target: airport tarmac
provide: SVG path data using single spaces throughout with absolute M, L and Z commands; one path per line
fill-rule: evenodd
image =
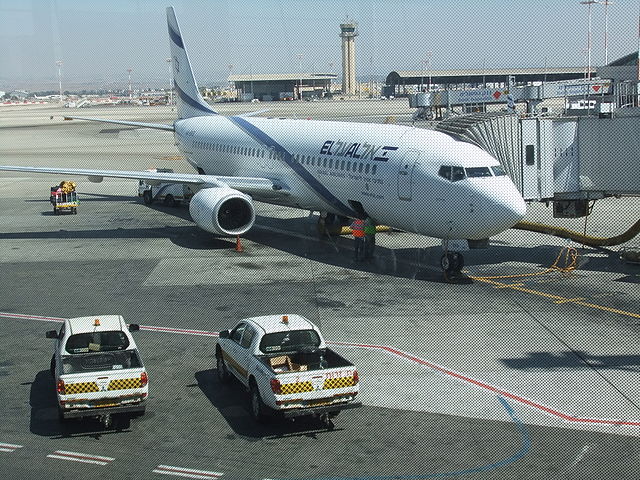
M 153 478 L 175 473 L 190 478 L 420 479 L 425 478 L 556 479 L 640 478 L 640 309 L 640 266 L 620 261 L 616 248 L 595 250 L 540 234 L 511 229 L 492 239 L 489 249 L 472 250 L 465 255 L 467 282 L 448 284 L 437 268 L 441 241 L 401 232 L 379 233 L 375 261 L 365 264 L 352 263 L 352 239 L 318 237 L 315 217 L 298 210 L 257 203 L 258 223 L 243 239 L 244 253 L 235 252 L 233 239 L 217 239 L 192 224 L 187 209 L 141 204 L 135 182 L 108 179 L 98 185 L 77 177 L 81 203 L 77 215 L 53 216 L 48 200 L 49 188 L 63 177 L 2 172 L 0 176 L 0 345 L 0 398 L 4 414 L 0 423 L 0 454 L 4 467 L 18 478 L 91 476 Z M 214 370 L 215 332 L 232 326 L 239 318 L 280 312 L 302 314 L 319 324 L 331 344 L 359 367 L 363 408 L 341 413 L 331 433 L 312 421 L 255 426 L 248 415 L 248 397 L 238 386 L 220 386 Z M 115 312 L 146 327 L 136 337 L 150 376 L 149 412 L 122 431 L 104 431 L 95 423 L 58 424 L 49 366 L 52 344 L 43 333 L 58 326 L 60 318 Z M 0 156 L 2 164 L 123 169 L 142 169 L 157 166 L 188 172 L 169 133 L 59 119 L 66 114 L 158 122 L 171 122 L 170 107 L 109 107 L 78 110 L 6 107 L 0 120 Z M 264 115 L 380 122 L 393 115 L 402 123 L 411 113 L 405 100 L 276 103 Z M 597 202 L 585 228 L 591 235 L 608 236 L 625 230 L 640 217 L 639 199 L 609 199 Z M 527 220 L 549 222 L 582 232 L 585 220 L 552 220 L 550 207 L 537 204 L 529 207 Z M 569 246 L 577 256 L 577 269 L 569 273 L 546 271 Z M 223 114 L 264 109 L 264 104 L 219 104 Z

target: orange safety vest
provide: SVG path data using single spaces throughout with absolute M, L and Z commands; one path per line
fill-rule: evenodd
M 352 231 L 353 236 L 356 237 L 363 237 L 365 236 L 364 225 L 364 221 L 360 219 L 356 219 L 351 225 L 350 227 Z

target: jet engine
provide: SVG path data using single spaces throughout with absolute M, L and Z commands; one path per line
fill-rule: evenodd
M 250 229 L 255 221 L 255 211 L 251 197 L 237 190 L 226 187 L 214 187 L 200 190 L 193 196 L 189 205 L 189 209 L 191 216 L 198 226 L 208 232 L 220 235 L 241 235 Z

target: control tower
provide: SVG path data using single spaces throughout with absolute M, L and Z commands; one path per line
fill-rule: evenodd
M 357 29 L 357 23 L 353 22 L 340 24 L 341 32 L 340 36 L 342 39 L 342 93 L 349 95 L 354 95 L 356 91 L 355 60 L 355 38 L 358 34 Z

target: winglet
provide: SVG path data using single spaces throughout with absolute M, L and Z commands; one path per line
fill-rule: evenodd
M 189 59 L 182 37 L 175 13 L 174 8 L 170 6 L 167 10 L 168 31 L 170 39 L 170 47 L 174 80 L 174 86 L 177 96 L 177 107 L 178 115 L 179 119 L 201 116 L 217 114 L 204 100 L 200 94 L 191 67 Z

